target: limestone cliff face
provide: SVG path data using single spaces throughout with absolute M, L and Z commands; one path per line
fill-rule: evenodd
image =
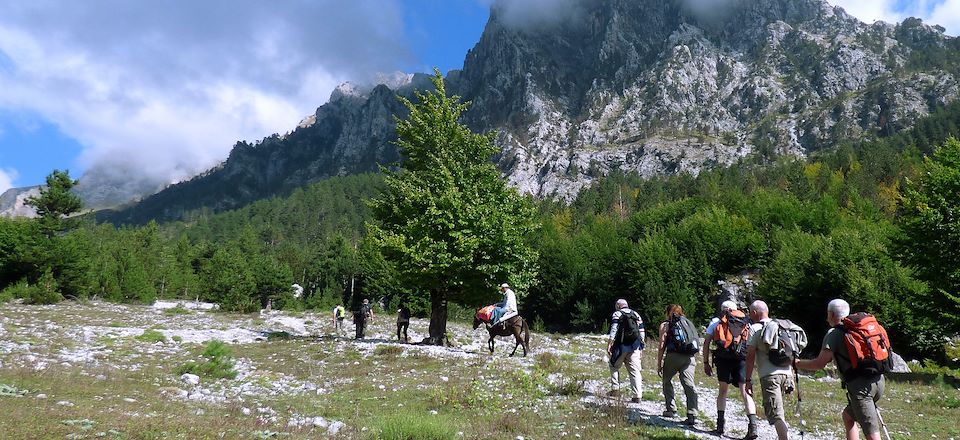
M 915 51 L 956 51 L 957 41 L 913 19 L 896 26 L 883 23 L 867 25 L 820 0 L 730 0 L 722 12 L 698 15 L 681 1 L 640 2 L 625 0 L 582 2 L 586 13 L 575 23 L 561 23 L 549 29 L 524 29 L 501 22 L 496 6 L 480 43 L 468 54 L 463 72 L 456 76 L 459 93 L 475 103 L 467 119 L 476 130 L 498 130 L 503 153 L 497 159 L 510 182 L 524 191 L 543 196 L 570 198 L 597 177 L 617 168 L 646 175 L 682 172 L 696 173 L 705 167 L 733 162 L 749 154 L 804 154 L 837 142 L 897 131 L 958 95 L 958 80 L 949 69 L 924 68 L 916 63 Z
M 33 207 L 26 205 L 26 200 L 31 197 L 38 197 L 40 194 L 40 186 L 32 186 L 34 187 L 16 188 L 12 188 L 0 194 L 0 217 L 20 217 L 33 218 L 37 216 L 36 211 Z
M 843 140 L 895 133 L 960 94 L 959 41 L 913 19 L 900 24 L 865 24 L 821 0 L 717 0 L 722 8 L 699 12 L 686 0 L 578 0 L 576 14 L 555 23 L 528 26 L 509 19 L 501 2 L 493 6 L 490 19 L 479 42 L 466 56 L 463 70 L 448 73 L 448 89 L 474 103 L 464 119 L 475 131 L 497 131 L 501 152 L 495 159 L 512 185 L 538 196 L 571 199 L 580 189 L 614 169 L 638 172 L 645 176 L 683 172 L 696 173 L 706 167 L 731 163 L 749 155 L 803 155 Z M 335 90 L 330 101 L 288 135 L 267 138 L 255 145 L 239 143 L 224 164 L 188 182 L 175 185 L 109 219 L 140 222 L 151 218 L 170 219 L 197 208 L 228 209 L 330 176 L 375 170 L 377 165 L 397 161 L 393 115 L 406 115 L 395 95 L 411 96 L 414 89 L 430 87 L 425 75 L 399 75 L 372 89 L 346 84 Z

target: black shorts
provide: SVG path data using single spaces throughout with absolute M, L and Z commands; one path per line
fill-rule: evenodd
M 736 386 L 746 382 L 746 360 L 741 360 L 715 359 L 715 364 L 717 377 L 720 382 L 724 382 Z

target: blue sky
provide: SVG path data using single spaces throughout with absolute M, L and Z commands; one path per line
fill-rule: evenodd
M 53 168 L 68 169 L 75 178 L 91 168 L 123 168 L 166 181 L 185 179 L 223 160 L 236 140 L 254 141 L 275 132 L 284 133 L 326 101 L 334 87 L 343 81 L 371 82 L 378 72 L 428 72 L 435 66 L 444 71 L 461 67 L 466 52 L 479 40 L 492 0 L 291 0 L 279 2 L 236 0 L 133 2 L 126 0 L 92 0 L 81 2 L 34 0 L 27 2 L 0 2 L 0 193 L 10 187 L 39 184 Z M 960 0 L 834 0 L 863 21 L 898 21 L 912 15 L 945 26 L 950 35 L 960 34 Z M 507 0 L 533 11 L 557 9 L 571 0 Z M 728 0 L 686 0 L 722 3 Z
M 339 0 L 291 1 L 272 7 L 256 0 L 233 2 L 204 1 L 200 7 L 182 0 L 176 10 L 157 11 L 155 2 L 131 2 L 124 0 L 94 0 L 77 4 L 39 0 L 0 4 L 0 193 L 10 187 L 39 184 L 52 169 L 69 169 L 76 178 L 95 165 L 119 166 L 126 164 L 175 181 L 217 164 L 237 140 L 256 140 L 275 132 L 284 133 L 326 101 L 335 86 L 346 81 L 369 83 L 377 72 L 430 72 L 435 65 L 444 71 L 461 67 L 466 52 L 478 41 L 487 20 L 490 0 L 360 0 L 347 4 Z M 242 36 L 243 29 L 260 27 L 253 37 Z

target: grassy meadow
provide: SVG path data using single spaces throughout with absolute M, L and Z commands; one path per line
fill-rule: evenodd
M 606 399 L 607 373 L 602 335 L 533 334 L 529 357 L 507 357 L 514 343 L 499 338 L 494 356 L 485 352 L 486 332 L 458 323 L 449 324 L 453 347 L 445 348 L 396 343 L 392 315 L 378 316 L 362 343 L 352 340 L 352 324 L 342 336 L 334 332 L 328 314 L 277 312 L 245 315 L 187 310 L 161 311 L 149 307 L 96 303 L 66 303 L 54 306 L 4 305 L 0 310 L 0 421 L 4 438 L 29 439 L 64 438 L 155 439 L 275 438 L 414 439 L 651 439 L 708 438 L 714 422 L 715 380 L 696 370 L 701 413 L 696 428 L 683 431 L 678 420 L 663 419 L 659 379 L 655 372 L 655 350 L 644 353 L 644 402 L 638 405 Z M 937 380 L 930 383 L 889 382 L 882 407 L 893 438 L 960 438 L 956 417 L 960 414 L 960 391 Z M 827 377 L 806 377 L 800 378 L 808 438 L 842 438 L 838 412 L 845 402 L 839 383 Z M 428 322 L 414 319 L 410 331 L 411 341 L 425 337 Z M 728 408 L 728 424 L 744 418 L 733 398 Z M 185 383 L 180 374 L 188 370 L 199 374 L 199 384 Z M 727 429 L 732 436 L 742 436 L 742 425 Z M 222 340 L 227 344 L 211 347 L 211 340 Z M 797 418 L 790 413 L 791 425 L 798 426 Z M 787 409 L 796 408 L 792 396 Z

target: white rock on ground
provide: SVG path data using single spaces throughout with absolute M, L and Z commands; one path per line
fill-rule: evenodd
M 178 306 L 182 308 L 194 310 L 215 310 L 219 309 L 219 304 L 193 301 L 166 301 L 158 300 L 151 306 L 155 309 L 160 310 L 177 308 Z
M 184 374 L 180 376 L 181 381 L 190 385 L 196 386 L 200 383 L 200 379 L 199 376 L 192 374 L 188 373 L 184 373 Z

